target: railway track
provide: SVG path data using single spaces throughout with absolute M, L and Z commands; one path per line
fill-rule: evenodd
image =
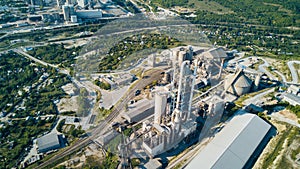
M 126 93 L 126 97 L 122 99 L 122 101 L 113 108 L 112 112 L 108 115 L 106 119 L 90 132 L 88 137 L 80 139 L 72 145 L 68 147 L 63 151 L 55 155 L 51 158 L 43 163 L 34 168 L 39 169 L 44 168 L 48 168 L 47 166 L 53 164 L 69 155 L 71 155 L 75 152 L 85 147 L 91 143 L 92 143 L 94 139 L 98 138 L 101 135 L 106 132 L 109 127 L 110 123 L 118 116 L 120 112 L 123 108 L 134 96 L 134 94 L 136 90 L 140 90 L 144 88 L 155 80 L 157 80 L 161 78 L 161 73 L 165 71 L 166 67 L 165 69 L 155 69 L 145 74 L 149 77 L 139 80 L 137 83 L 133 88 Z

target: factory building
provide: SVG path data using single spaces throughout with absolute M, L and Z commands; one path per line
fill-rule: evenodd
M 37 139 L 38 148 L 38 152 L 41 153 L 45 153 L 51 150 L 53 150 L 58 149 L 62 147 L 62 143 L 60 141 L 59 136 L 55 133 L 51 133 L 49 134 L 48 134 Z
M 72 23 L 77 23 L 78 21 L 77 16 L 75 15 L 71 15 L 71 18 L 70 19 Z
M 45 13 L 41 14 L 42 16 L 43 23 L 44 22 L 50 22 L 61 21 L 62 20 L 59 13 Z
M 179 72 L 178 77 L 173 78 L 172 85 L 173 83 L 174 87 L 171 91 L 160 91 L 155 94 L 155 105 L 154 122 L 149 124 L 149 121 L 144 122 L 143 127 L 143 131 L 146 133 L 143 138 L 143 147 L 149 155 L 153 157 L 166 151 L 171 149 L 179 143 L 186 137 L 190 134 L 196 131 L 196 124 L 194 119 L 195 115 L 191 113 L 191 104 L 193 95 L 193 91 L 195 80 L 195 74 L 193 74 L 191 61 L 183 55 L 179 55 L 184 59 L 175 58 L 176 65 L 174 72 Z M 196 69 L 193 70 L 196 72 Z
M 88 4 L 88 0 L 77 0 L 78 7 L 79 5 L 81 8 L 85 8 Z
M 74 15 L 75 15 L 75 13 L 74 6 L 72 5 L 66 5 L 68 4 L 62 6 L 62 7 L 64 19 L 66 21 L 70 21 L 71 20 L 71 16 Z
M 100 9 L 96 9 L 94 10 L 82 10 L 76 11 L 77 17 L 83 19 L 97 19 L 102 18 L 102 11 Z
M 129 106 L 129 110 L 125 112 L 122 116 L 125 119 L 130 123 L 133 123 L 138 122 L 152 115 L 153 115 L 154 111 L 154 101 L 149 101 L 148 99 L 144 99 L 142 100 L 141 100 L 136 103 Z
M 134 76 L 130 74 L 121 74 L 123 75 L 119 75 L 119 77 L 115 77 L 114 79 L 115 83 L 119 86 L 130 84 L 134 79 Z
M 228 57 L 226 53 L 223 48 L 219 47 L 220 48 L 215 48 L 209 49 L 209 50 L 202 53 L 201 56 L 202 54 L 205 58 L 214 59 L 220 60 L 224 59 L 227 59 Z
M 214 138 L 186 167 L 188 169 L 200 168 L 205 169 L 217 169 L 221 168 L 226 169 L 230 169 L 251 168 L 254 163 L 259 156 L 261 152 L 272 136 L 276 134 L 275 128 L 257 116 L 253 114 L 246 113 L 246 114 L 237 115 L 232 119 L 230 121 Z
M 189 120 L 184 122 L 180 116 L 181 112 L 177 109 L 176 108 L 172 114 L 172 116 L 171 121 L 166 124 L 160 123 L 162 124 L 153 123 L 155 124 L 144 124 L 144 127 L 145 131 L 143 132 L 147 132 L 144 136 L 142 145 L 148 154 L 153 157 L 166 151 L 171 149 L 183 140 L 183 139 L 196 130 L 196 124 L 193 120 Z M 149 132 L 146 130 L 150 128 Z
M 121 134 L 119 133 L 118 132 L 114 130 L 111 130 L 105 133 L 95 141 L 99 142 L 101 145 L 105 145 L 111 141 L 111 140 Z
M 292 85 L 288 88 L 287 93 L 289 93 L 300 96 L 300 88 L 294 85 Z
M 290 93 L 284 93 L 283 96 L 283 100 L 288 102 L 290 104 L 294 106 L 299 105 L 300 105 L 300 97 L 294 94 Z

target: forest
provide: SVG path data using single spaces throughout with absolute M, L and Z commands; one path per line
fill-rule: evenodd
M 58 100 L 66 96 L 65 92 L 62 90 L 61 86 L 71 82 L 69 78 L 66 75 L 58 74 L 55 69 L 38 65 L 23 57 L 13 52 L 8 52 L 10 53 L 0 55 L 0 113 L 7 116 L 8 120 L 0 123 L 2 126 L 0 129 L 0 160 L 0 168 L 11 168 L 20 162 L 21 158 L 26 154 L 25 150 L 29 148 L 35 138 L 50 130 L 53 126 L 55 120 L 58 113 L 54 101 Z M 41 117 L 45 115 L 53 115 L 48 118 Z M 46 74 L 49 76 L 42 76 Z
M 28 55 L 29 54 L 42 60 L 48 63 L 55 64 L 59 64 L 63 67 L 70 67 L 75 61 L 75 57 L 77 56 L 81 49 L 81 47 L 76 47 L 68 49 L 65 48 L 63 44 L 50 44 L 50 45 L 38 47 L 34 48 L 32 51 L 28 51 Z
M 106 56 L 100 62 L 99 67 L 99 71 L 102 72 L 113 70 L 117 69 L 121 62 L 127 57 L 131 55 L 136 52 L 148 49 L 166 49 L 170 47 L 175 47 L 179 45 L 180 43 L 175 39 L 169 37 L 165 35 L 156 34 L 152 33 L 154 34 L 133 35 L 135 36 L 125 38 L 122 42 L 120 42 L 110 49 L 110 50 Z

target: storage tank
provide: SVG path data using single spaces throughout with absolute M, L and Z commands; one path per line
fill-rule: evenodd
M 237 74 L 232 74 L 225 77 L 224 85 L 225 89 L 229 88 L 228 89 L 227 91 L 235 95 L 240 96 L 249 93 L 252 85 L 252 80 L 249 78 L 242 72 L 242 71 Z

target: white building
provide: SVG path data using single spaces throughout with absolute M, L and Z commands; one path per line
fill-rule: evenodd
M 120 74 L 118 78 L 114 78 L 115 83 L 119 86 L 126 85 L 132 82 L 134 77 L 133 75 L 129 74 L 122 74 L 121 76 Z
M 153 115 L 154 111 L 154 102 L 150 100 L 146 99 L 142 99 L 144 100 L 141 100 L 136 103 L 129 106 L 129 110 L 125 112 L 122 116 L 125 119 L 129 122 L 132 123 L 138 122 L 152 115 Z
M 294 94 L 295 95 L 300 96 L 300 88 L 294 85 L 292 85 L 288 88 L 287 92 L 290 93 Z
M 77 23 L 78 22 L 77 17 L 76 15 L 71 15 L 71 22 L 73 23 Z
M 88 0 L 77 0 L 78 5 L 82 8 L 85 8 L 88 4 Z
M 251 167 L 259 156 L 264 147 L 268 142 L 271 137 L 276 134 L 275 129 L 269 124 L 257 116 L 253 114 L 245 113 L 247 114 L 238 115 L 233 118 L 214 138 L 187 166 L 186 168 L 189 169 L 199 168 L 204 169 L 230 169 L 251 168 Z
M 45 153 L 51 150 L 53 150 L 61 148 L 61 144 L 58 136 L 56 133 L 51 133 L 46 135 L 45 135 L 37 139 L 38 148 L 38 152 L 43 153 Z
M 294 94 L 290 93 L 284 93 L 283 96 L 283 100 L 289 102 L 289 104 L 294 105 L 292 106 L 300 105 L 300 97 Z

